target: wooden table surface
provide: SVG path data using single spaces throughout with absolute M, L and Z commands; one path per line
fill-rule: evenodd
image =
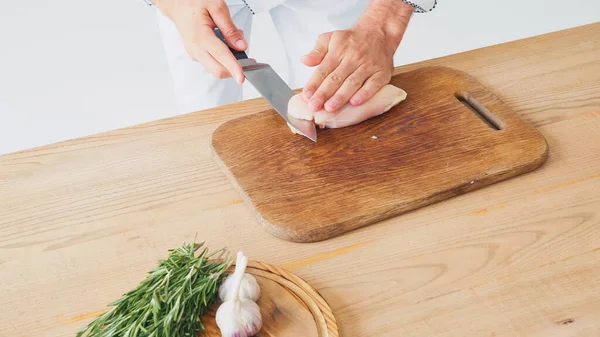
M 0 156 L 0 308 L 0 336 L 71 336 L 115 299 L 141 281 L 169 249 L 193 240 L 196 235 L 211 248 L 243 249 L 250 258 L 283 266 L 310 282 L 329 301 L 341 325 L 343 336 L 544 336 L 600 336 L 600 23 L 575 28 L 398 68 L 401 72 L 424 65 L 445 65 L 468 72 L 505 99 L 507 103 L 538 128 L 549 141 L 549 160 L 537 171 L 379 223 L 324 242 L 305 244 L 279 240 L 263 231 L 210 156 L 208 139 L 212 131 L 225 121 L 268 106 L 259 99 Z

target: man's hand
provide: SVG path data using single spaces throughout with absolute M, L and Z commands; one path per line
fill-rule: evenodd
M 184 43 L 186 51 L 193 60 L 201 63 L 214 77 L 221 78 L 234 77 L 240 85 L 245 80 L 242 69 L 238 62 L 226 45 L 216 36 L 213 29 L 218 27 L 223 34 L 228 44 L 234 49 L 241 51 L 247 50 L 248 44 L 244 38 L 243 32 L 236 27 L 232 19 L 225 1 L 221 0 L 153 0 L 154 4 L 168 17 L 175 23 Z
M 318 66 L 304 88 L 303 93 L 309 101 L 311 111 L 317 111 L 324 108 L 331 113 L 337 111 L 348 102 L 355 106 L 360 105 L 368 100 L 385 85 L 389 83 L 393 70 L 393 56 L 404 34 L 414 8 L 400 0 L 371 0 L 367 9 L 352 29 L 330 32 L 320 35 L 313 50 L 302 58 L 302 62 L 308 66 Z

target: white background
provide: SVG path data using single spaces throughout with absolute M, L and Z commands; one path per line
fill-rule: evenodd
M 0 0 L 0 154 L 11 152 L 176 115 L 176 109 L 171 88 L 171 81 L 156 24 L 155 8 L 147 7 L 141 0 Z M 396 66 L 594 22 L 600 21 L 600 0 L 439 0 L 436 9 L 431 13 L 415 15 L 410 25 L 395 59 Z M 252 35 L 253 57 L 270 64 L 286 78 L 286 63 L 281 45 L 268 15 L 261 14 L 255 18 Z M 256 92 L 247 86 L 246 98 L 256 97 Z

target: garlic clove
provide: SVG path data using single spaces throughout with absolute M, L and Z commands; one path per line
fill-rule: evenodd
M 245 299 L 249 299 L 255 302 L 260 298 L 261 292 L 260 287 L 255 277 L 248 273 L 243 273 L 243 274 L 240 286 L 240 290 L 238 294 L 239 298 Z M 221 301 L 225 301 L 231 298 L 234 283 L 235 273 L 240 271 L 243 268 L 245 272 L 245 266 L 243 267 L 238 263 L 236 263 L 236 267 L 234 273 L 228 276 L 220 286 L 218 291 L 218 295 Z M 237 253 L 237 261 L 240 261 L 245 258 L 247 259 L 241 251 Z
M 255 302 L 260 298 L 261 292 L 260 287 L 255 277 L 248 273 L 244 273 L 241 283 L 240 287 L 240 291 L 238 295 L 240 299 L 247 299 L 251 300 Z M 219 289 L 218 294 L 221 301 L 225 301 L 231 298 L 233 281 L 233 275 L 229 275 L 225 280 L 220 286 Z

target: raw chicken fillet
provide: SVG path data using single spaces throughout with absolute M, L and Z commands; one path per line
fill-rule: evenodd
M 385 113 L 405 99 L 408 95 L 405 91 L 391 84 L 388 84 L 383 87 L 370 99 L 359 106 L 353 106 L 348 103 L 336 112 L 329 112 L 323 109 L 316 112 L 310 111 L 306 98 L 301 94 L 297 94 L 292 97 L 288 104 L 288 113 L 292 116 L 299 119 L 312 120 L 322 128 L 340 128 L 357 124 L 362 122 L 368 119 Z M 292 132 L 297 133 L 295 129 L 290 126 Z

